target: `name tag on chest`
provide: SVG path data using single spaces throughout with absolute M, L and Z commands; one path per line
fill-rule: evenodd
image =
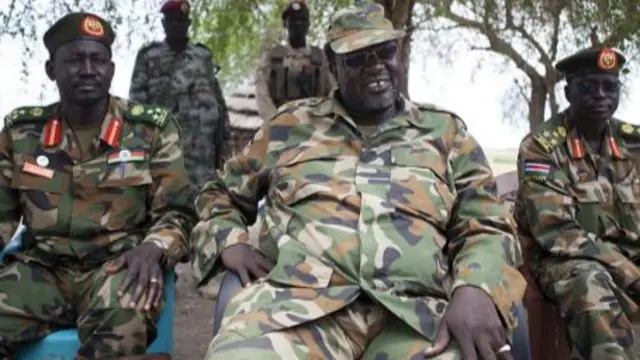
M 54 172 L 53 170 L 49 169 L 36 165 L 26 162 L 25 162 L 22 169 L 23 172 L 42 177 L 50 179 L 53 178 Z

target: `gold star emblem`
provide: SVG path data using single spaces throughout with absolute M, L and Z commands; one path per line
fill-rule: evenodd
M 623 124 L 621 128 L 621 131 L 626 134 L 628 134 L 632 133 L 634 129 L 632 125 L 628 124 Z
M 43 113 L 43 109 L 38 107 L 30 110 L 30 114 L 35 117 L 38 117 L 42 115 Z
M 557 130 L 558 134 L 563 137 L 567 136 L 566 135 L 566 131 L 564 127 L 559 127 Z
M 144 112 L 144 108 L 140 105 L 135 105 L 131 110 L 131 114 L 135 116 L 137 116 L 143 113 Z

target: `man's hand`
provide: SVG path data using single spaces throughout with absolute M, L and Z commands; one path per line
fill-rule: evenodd
M 129 306 L 139 310 L 150 310 L 159 306 L 161 300 L 163 295 L 163 274 L 159 263 L 162 258 L 163 252 L 159 247 L 152 243 L 144 243 L 125 253 L 107 265 L 106 272 L 110 274 L 115 274 L 126 267 L 126 274 L 118 290 L 118 296 L 122 297 L 127 293 L 131 294 L 131 300 Z
M 245 244 L 235 244 L 223 250 L 220 256 L 224 266 L 228 269 L 235 272 L 239 277 L 244 287 L 251 282 L 251 278 L 255 279 L 263 277 L 267 275 L 273 267 L 273 264 L 249 245 Z
M 438 332 L 433 344 L 425 352 L 426 358 L 438 355 L 446 350 L 453 336 L 461 348 L 464 360 L 494 360 L 499 359 L 512 360 L 513 358 L 510 351 L 498 352 L 502 348 L 508 344 L 502 324 L 492 299 L 481 289 L 470 286 L 464 286 L 455 290 L 453 297 L 440 325 Z

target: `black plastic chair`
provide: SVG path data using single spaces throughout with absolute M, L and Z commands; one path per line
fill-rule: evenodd
M 234 294 L 242 288 L 242 284 L 238 275 L 231 271 L 227 271 L 222 280 L 215 305 L 214 310 L 213 332 L 214 338 L 220 328 L 222 319 L 226 306 Z M 516 307 L 515 314 L 518 319 L 518 327 L 514 330 L 513 339 L 512 354 L 515 360 L 531 360 L 528 326 L 528 320 L 527 313 L 523 305 L 520 304 Z

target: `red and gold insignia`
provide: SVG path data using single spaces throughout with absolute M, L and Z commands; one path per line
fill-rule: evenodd
M 53 170 L 42 167 L 26 162 L 25 162 L 22 170 L 23 172 L 38 176 L 43 177 L 50 179 L 53 178 L 54 173 Z
M 46 147 L 51 147 L 56 146 L 60 143 L 62 136 L 62 123 L 60 119 L 56 118 L 51 118 L 45 125 L 42 137 L 42 144 Z
M 92 36 L 100 37 L 104 35 L 104 29 L 100 21 L 95 17 L 91 16 L 87 16 L 82 20 L 81 25 L 81 29 L 82 33 Z
M 610 70 L 616 68 L 618 64 L 617 57 L 616 53 L 611 49 L 606 48 L 602 50 L 598 56 L 597 64 L 600 69 L 606 70 Z
M 584 151 L 581 140 L 577 138 L 573 138 L 571 141 L 571 149 L 573 157 L 573 158 L 578 159 L 582 159 L 584 156 Z
M 623 157 L 622 156 L 617 144 L 615 140 L 612 136 L 609 136 L 607 139 L 612 156 L 619 159 Z
M 103 141 L 105 141 L 109 146 L 113 147 L 117 147 L 119 144 L 119 140 L 122 129 L 123 121 L 119 118 L 112 118 L 109 122 L 106 129 L 101 137 Z

